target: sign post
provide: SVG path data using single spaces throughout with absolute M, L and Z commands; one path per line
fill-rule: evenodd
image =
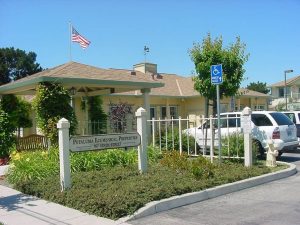
M 250 108 L 249 107 L 245 107 L 242 112 L 241 121 L 241 127 L 243 131 L 244 135 L 244 164 L 247 168 L 248 167 L 252 166 L 253 162 L 252 161 L 252 142 L 251 133 L 252 129 L 251 124 L 251 116 L 252 112 Z
M 69 137 L 69 131 L 70 125 L 69 121 L 64 118 L 61 119 L 57 124 L 59 140 L 59 149 L 60 171 L 60 176 L 61 192 L 71 188 L 71 178 L 70 155 L 70 151 L 75 152 L 95 150 L 99 150 L 113 148 L 123 148 L 130 147 L 139 146 L 139 168 L 142 172 L 146 172 L 147 168 L 147 149 L 146 128 L 147 116 L 146 111 L 143 109 L 137 112 L 138 122 L 138 131 L 141 133 L 132 133 L 110 134 L 105 135 L 85 136 L 79 136 Z M 141 142 L 141 136 L 142 138 L 142 145 Z
M 220 120 L 220 96 L 219 85 L 223 83 L 222 70 L 222 64 L 218 64 L 220 65 L 212 65 L 211 68 L 211 83 L 215 85 L 216 85 L 217 97 L 217 112 L 218 130 L 218 146 L 219 158 L 219 162 L 221 162 L 221 137 Z
M 57 124 L 59 141 L 59 149 L 60 169 L 60 177 L 61 191 L 65 191 L 67 189 L 71 187 L 71 171 L 70 167 L 69 150 L 69 131 L 70 125 L 69 121 L 64 118 L 63 118 L 59 120 Z
M 141 143 L 138 147 L 138 167 L 140 172 L 143 173 L 147 172 L 147 144 L 148 146 L 147 139 L 147 114 L 146 110 L 141 107 L 136 111 L 136 113 L 135 114 L 137 118 L 137 131 L 141 137 Z

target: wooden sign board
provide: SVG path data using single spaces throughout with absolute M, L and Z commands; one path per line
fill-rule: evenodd
M 76 152 L 94 150 L 100 150 L 112 148 L 119 148 L 132 147 L 140 145 L 141 141 L 140 135 L 137 133 L 127 133 L 123 134 L 109 134 L 105 135 L 87 136 L 75 136 L 70 138 L 69 147 L 72 152 Z

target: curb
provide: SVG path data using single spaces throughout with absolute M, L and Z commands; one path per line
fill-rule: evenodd
M 197 192 L 194 192 L 172 197 L 158 201 L 155 201 L 148 203 L 133 214 L 119 219 L 116 224 L 120 224 L 124 222 L 148 216 L 157 213 L 175 208 L 186 205 L 191 204 L 220 196 L 256 186 L 269 182 L 277 180 L 288 177 L 297 173 L 296 165 L 288 163 L 282 162 L 277 163 L 289 165 L 290 167 L 286 169 L 279 171 L 255 177 L 250 178 L 232 183 L 226 184 L 201 191 Z

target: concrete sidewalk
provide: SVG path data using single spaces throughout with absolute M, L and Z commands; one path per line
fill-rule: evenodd
M 118 223 L 112 220 L 83 213 L 77 210 L 66 207 L 34 197 L 23 194 L 15 190 L 5 186 L 0 185 L 0 221 L 6 225 L 42 225 L 46 224 L 75 225 L 95 225 L 93 224 L 110 225 L 116 224 Z M 120 223 L 124 225 L 127 223 Z

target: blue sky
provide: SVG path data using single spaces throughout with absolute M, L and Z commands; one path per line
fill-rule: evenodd
M 194 42 L 201 42 L 209 31 L 214 38 L 222 34 L 225 46 L 235 41 L 236 36 L 240 36 L 242 41 L 247 45 L 247 52 L 251 54 L 245 66 L 247 79 L 241 84 L 244 88 L 248 83 L 260 81 L 271 84 L 284 79 L 284 70 L 293 69 L 294 73 L 288 74 L 289 78 L 300 74 L 300 0 L 254 0 L 250 1 L 234 0 L 187 0 L 183 1 L 159 0 L 87 0 L 83 1 L 51 0 L 0 0 L 0 47 L 13 47 L 37 53 L 37 61 L 44 68 L 50 68 L 65 63 L 69 61 L 69 47 L 70 43 L 69 22 L 70 20 L 77 31 L 92 42 L 86 50 L 82 50 L 78 43 L 72 43 L 72 59 L 75 61 L 103 68 L 122 68 L 131 69 L 132 65 L 144 61 L 143 46 L 147 45 L 150 49 L 147 61 L 158 64 L 158 72 L 175 73 L 179 75 L 188 76 L 193 72 L 194 66 L 188 54 L 188 49 L 192 48 Z

